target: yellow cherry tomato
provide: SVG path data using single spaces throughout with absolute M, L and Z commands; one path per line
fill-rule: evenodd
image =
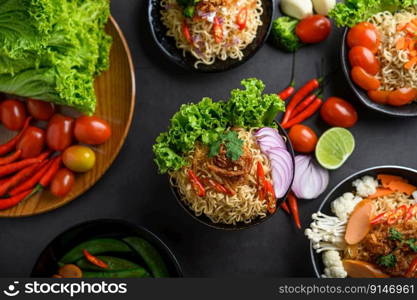
M 86 146 L 79 145 L 75 145 L 70 147 L 65 150 L 62 157 L 64 165 L 69 169 L 75 172 L 83 173 L 88 171 L 92 169 L 95 165 L 96 157 L 94 151 L 90 148 Z

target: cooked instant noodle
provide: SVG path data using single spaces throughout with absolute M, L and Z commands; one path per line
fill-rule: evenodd
M 242 51 L 254 40 L 257 34 L 258 27 L 262 25 L 261 16 L 263 12 L 262 4 L 261 0 L 203 0 L 197 3 L 195 7 L 196 11 L 193 18 L 185 18 L 182 6 L 178 5 L 177 0 L 162 0 L 161 5 L 163 8 L 161 12 L 163 22 L 168 29 L 167 35 L 175 39 L 177 47 L 183 50 L 184 57 L 187 52 L 191 53 L 197 60 L 195 64 L 195 69 L 200 64 L 210 65 L 214 63 L 216 59 L 225 60 L 229 58 L 241 60 L 244 55 Z M 242 29 L 237 23 L 238 16 L 242 14 L 242 10 L 245 10 L 245 17 L 244 26 Z M 189 33 L 189 38 L 184 32 L 184 25 Z M 219 33 L 216 39 L 215 33 L 219 29 Z
M 232 129 L 237 132 L 240 139 L 244 141 L 244 153 L 234 167 L 229 171 L 225 171 L 216 166 L 219 162 L 214 161 L 220 157 L 212 158 L 208 158 L 208 148 L 200 143 L 196 144 L 195 149 L 188 154 L 189 168 L 185 167 L 178 171 L 170 173 L 172 184 L 177 187 L 181 195 L 183 201 L 194 211 L 197 216 L 206 215 L 213 223 L 235 224 L 239 222 L 249 223 L 258 218 L 264 218 L 268 214 L 266 201 L 260 199 L 258 194 L 257 171 L 256 167 L 258 162 L 262 164 L 265 174 L 266 180 L 271 180 L 271 165 L 268 159 L 261 151 L 253 135 L 253 131 L 248 131 L 240 129 Z M 194 172 L 201 180 L 205 181 L 212 179 L 226 187 L 228 190 L 232 191 L 233 195 L 218 192 L 212 187 L 207 190 L 205 196 L 201 197 L 197 195 L 191 184 L 187 171 L 190 167 Z
M 378 56 L 381 66 L 381 71 L 375 76 L 380 80 L 381 84 L 380 90 L 392 91 L 402 87 L 413 88 L 417 88 L 417 63 L 408 69 L 404 67 L 410 59 L 410 51 L 415 51 L 408 49 L 396 49 L 397 41 L 402 38 L 406 38 L 407 34 L 405 30 L 397 30 L 398 27 L 411 22 L 417 18 L 417 7 L 410 7 L 410 8 L 394 13 L 386 11 L 376 14 L 368 20 L 375 25 L 380 34 L 381 39 L 381 43 L 379 47 Z

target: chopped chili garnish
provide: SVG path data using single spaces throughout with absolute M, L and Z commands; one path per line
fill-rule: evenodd
M 221 43 L 223 39 L 223 28 L 218 17 L 216 17 L 214 18 L 213 29 L 213 35 L 216 43 Z
M 205 196 L 206 192 L 204 187 L 199 179 L 195 173 L 190 169 L 188 171 L 189 178 L 192 185 L 194 189 L 198 196 L 203 197 Z
M 242 30 L 246 28 L 248 15 L 248 9 L 247 7 L 243 7 L 239 12 L 237 16 L 237 18 L 236 22 L 239 27 L 240 30 Z
M 83 253 L 86 259 L 91 263 L 101 268 L 106 269 L 109 267 L 104 261 L 94 256 L 85 249 L 83 249 Z

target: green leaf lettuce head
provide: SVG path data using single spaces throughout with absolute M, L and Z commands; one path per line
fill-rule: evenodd
M 184 157 L 188 152 L 194 149 L 196 142 L 200 142 L 206 145 L 211 145 L 220 140 L 227 129 L 231 127 L 236 126 L 247 128 L 271 126 L 275 127 L 273 120 L 279 112 L 285 110 L 284 102 L 275 94 L 263 94 L 264 86 L 263 82 L 254 78 L 242 80 L 243 90 L 237 89 L 233 90 L 228 101 L 223 101 L 215 102 L 208 98 L 204 98 L 198 103 L 183 104 L 180 109 L 172 118 L 167 132 L 162 133 L 157 139 L 153 147 L 153 151 L 155 156 L 155 162 L 159 169 L 160 173 L 166 173 L 172 171 L 176 171 L 187 165 L 186 161 Z M 236 158 L 238 151 L 236 146 L 233 152 L 229 156 Z M 233 140 L 229 135 L 227 141 Z
M 104 28 L 109 16 L 109 0 L 0 0 L 0 91 L 7 93 L 53 102 L 57 104 L 71 106 L 86 114 L 94 114 L 96 103 L 94 88 L 94 77 L 108 68 L 111 39 L 105 32 Z
M 296 27 L 299 22 L 297 19 L 287 16 L 283 16 L 285 17 L 280 17 L 273 21 L 271 36 L 273 42 L 276 46 L 282 50 L 289 52 L 296 52 L 302 45 L 299 38 L 295 33 Z
M 393 12 L 412 6 L 417 5 L 417 0 L 346 0 L 343 2 L 338 3 L 334 9 L 330 11 L 329 15 L 335 22 L 337 26 L 342 27 L 346 26 L 348 27 L 352 27 L 358 23 L 368 20 L 371 16 L 380 12 L 387 11 Z

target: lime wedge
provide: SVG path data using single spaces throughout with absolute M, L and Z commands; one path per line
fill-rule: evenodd
M 355 139 L 348 129 L 337 127 L 335 127 L 330 129 L 323 133 L 318 142 L 316 148 L 315 153 L 317 160 L 320 164 L 322 166 L 327 169 L 333 170 L 341 167 L 348 158 L 352 153 L 355 147 Z

